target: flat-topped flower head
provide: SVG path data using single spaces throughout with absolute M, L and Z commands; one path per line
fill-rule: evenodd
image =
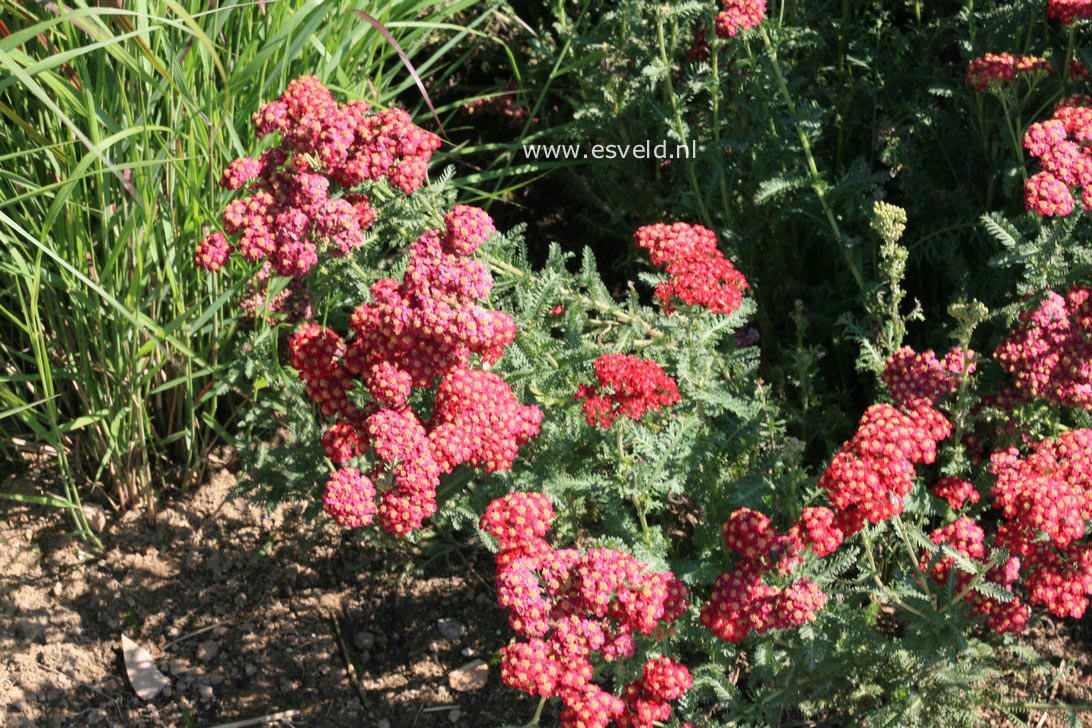
M 650 410 L 656 410 L 679 403 L 680 397 L 675 380 L 665 373 L 661 367 L 653 361 L 620 354 L 607 354 L 598 358 L 595 363 L 597 385 L 581 384 L 574 398 L 584 401 L 583 407 L 586 421 L 590 425 L 608 429 L 617 417 L 624 416 L 637 420 Z

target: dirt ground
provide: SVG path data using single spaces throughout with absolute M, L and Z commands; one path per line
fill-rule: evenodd
M 449 687 L 449 672 L 479 658 L 488 661 L 509 640 L 503 612 L 496 607 L 487 553 L 441 556 L 428 566 L 429 577 L 410 578 L 396 570 L 401 562 L 333 527 L 316 529 L 299 523 L 298 508 L 284 507 L 274 513 L 229 496 L 235 478 L 221 468 L 201 488 L 164 503 L 155 526 L 133 511 L 107 525 L 101 536 L 106 548 L 101 558 L 90 558 L 66 532 L 69 523 L 60 513 L 0 499 L 0 726 L 211 726 L 293 710 L 289 718 L 265 725 L 411 727 L 522 724 L 534 713 L 535 700 L 504 688 L 493 665 L 484 688 L 460 693 Z M 138 698 L 127 678 L 120 644 L 123 633 L 148 650 L 170 685 L 150 703 Z M 3 484 L 4 492 L 34 492 L 33 485 L 13 477 Z

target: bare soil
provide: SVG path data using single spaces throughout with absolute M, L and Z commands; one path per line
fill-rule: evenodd
M 386 550 L 362 545 L 356 536 L 336 528 L 300 523 L 300 507 L 285 506 L 272 513 L 231 496 L 235 478 L 222 467 L 202 486 L 164 503 L 154 525 L 136 511 L 110 521 L 101 535 L 106 551 L 93 558 L 67 532 L 68 521 L 61 512 L 0 500 L 0 726 L 211 726 L 293 710 L 289 718 L 266 725 L 402 727 L 456 726 L 471 727 L 524 723 L 535 710 L 533 699 L 502 687 L 494 665 L 484 689 L 458 693 L 449 686 L 449 672 L 477 658 L 489 662 L 509 638 L 503 613 L 496 605 L 487 553 L 443 550 L 416 576 L 399 571 L 406 559 Z M 126 676 L 120 645 L 123 633 L 149 651 L 170 685 L 148 703 L 137 697 Z M 3 492 L 41 492 L 25 478 L 10 477 Z M 453 619 L 464 625 L 462 635 L 448 639 L 438 630 L 439 621 Z

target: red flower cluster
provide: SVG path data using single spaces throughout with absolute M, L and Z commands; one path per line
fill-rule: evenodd
M 983 91 L 993 82 L 1006 83 L 1023 74 L 1041 73 L 1052 74 L 1055 70 L 1046 58 L 1035 56 L 1016 56 L 1006 53 L 998 54 L 988 53 L 983 56 L 970 61 L 967 67 L 966 81 L 978 91 Z
M 699 28 L 695 30 L 692 44 L 687 54 L 687 60 L 692 63 L 699 63 L 708 60 L 710 53 L 710 48 L 705 28 Z
M 668 274 L 668 279 L 658 284 L 655 295 L 667 313 L 671 313 L 675 299 L 692 306 L 703 306 L 716 313 L 729 314 L 741 307 L 743 291 L 749 287 L 746 279 L 718 249 L 715 233 L 705 227 L 683 223 L 665 224 L 661 223 L 640 228 L 635 235 L 635 245 L 649 252 L 650 262 Z
M 1048 17 L 1059 20 L 1065 24 L 1071 24 L 1076 19 L 1092 17 L 1092 0 L 1048 0 L 1047 7 Z
M 766 7 L 766 0 L 723 0 L 724 11 L 720 12 L 716 17 L 716 31 L 718 36 L 723 38 L 736 36 L 741 30 L 757 26 L 765 19 Z
M 312 323 L 301 328 L 290 341 L 291 362 L 324 416 L 336 419 L 321 438 L 328 458 L 338 465 L 370 451 L 377 461 L 371 479 L 388 476 L 391 485 L 382 493 L 377 510 L 380 525 L 390 533 L 407 534 L 436 511 L 435 490 L 441 475 L 464 463 L 490 471 L 510 469 L 520 447 L 539 432 L 542 414 L 537 407 L 521 405 L 501 376 L 470 366 L 472 353 L 490 362 L 499 357 L 515 335 L 515 324 L 508 315 L 479 306 L 493 284 L 485 265 L 467 257 L 495 232 L 492 221 L 483 210 L 458 205 L 445 219 L 445 229 L 425 232 L 414 246 L 403 280 L 383 279 L 371 286 L 374 303 L 359 306 L 351 318 L 353 337 L 347 344 L 337 333 Z M 438 380 L 430 418 L 423 422 L 408 404 L 414 390 L 431 388 Z M 357 379 L 364 384 L 372 401 L 361 408 L 350 395 Z M 341 509 L 336 500 L 326 509 L 342 523 Z
M 526 123 L 529 116 L 529 110 L 518 100 L 518 86 L 514 82 L 508 85 L 507 93 L 501 95 L 478 99 L 463 105 L 467 112 L 472 115 L 486 115 L 500 117 L 511 127 L 519 129 Z
M 799 538 L 805 546 L 811 547 L 815 554 L 820 557 L 824 557 L 836 551 L 843 541 L 845 534 L 836 524 L 836 517 L 833 511 L 826 507 L 807 507 L 803 509 L 801 518 L 795 528 Z
M 986 596 L 973 590 L 967 590 L 963 597 L 974 611 L 985 616 L 987 626 L 999 633 L 1017 633 L 1022 632 L 1030 616 L 1030 607 L 1014 594 L 1012 600 L 1004 601 Z M 949 524 L 933 531 L 930 538 L 937 545 L 944 545 L 971 560 L 981 563 L 987 563 L 984 532 L 973 520 L 964 516 Z M 923 553 L 919 566 L 923 570 L 928 568 L 930 576 L 939 584 L 947 585 L 955 572 L 955 593 L 965 591 L 975 578 L 973 574 L 958 570 L 954 557 L 946 556 L 935 560 L 929 554 Z M 1004 562 L 996 566 L 985 575 L 985 580 L 1011 592 L 1019 573 L 1020 559 L 1011 557 Z
M 876 524 L 902 512 L 903 499 L 911 490 L 915 473 L 914 464 L 929 464 L 935 461 L 937 443 L 951 435 L 951 424 L 937 411 L 926 405 L 919 405 L 908 415 L 884 403 L 869 408 L 861 418 L 856 435 L 843 446 L 819 481 L 836 512 L 835 523 L 847 537 L 860 531 L 866 519 Z
M 547 498 L 539 493 L 514 493 L 492 502 L 479 522 L 482 529 L 497 538 L 502 550 L 496 555 L 498 602 L 508 611 L 511 628 L 526 641 L 514 642 L 501 650 L 501 677 L 506 686 L 535 695 L 562 698 L 561 726 L 576 728 L 604 728 L 613 720 L 621 728 L 651 728 L 653 721 L 666 721 L 672 711 L 668 702 L 679 698 L 691 685 L 691 677 L 685 667 L 666 657 L 647 661 L 642 677 L 623 689 L 621 699 L 592 682 L 595 660 L 611 661 L 632 656 L 636 650 L 635 634 L 662 638 L 668 624 L 676 621 L 688 608 L 688 590 L 670 573 L 654 572 L 627 554 L 602 547 L 583 553 L 570 549 L 555 550 L 543 539 L 555 514 Z
M 598 385 L 580 384 L 574 399 L 582 400 L 585 419 L 589 425 L 608 429 L 617 417 L 624 415 L 634 420 L 640 419 L 648 410 L 656 410 L 676 404 L 680 398 L 675 380 L 668 375 L 655 362 L 621 354 L 607 354 L 599 357 L 594 364 Z
M 710 601 L 703 606 L 700 616 L 702 624 L 722 641 L 741 642 L 748 633 L 797 627 L 814 620 L 816 612 L 825 605 L 827 597 L 815 582 L 803 576 L 783 588 L 762 583 L 764 576 L 772 571 L 787 573 L 798 560 L 803 545 L 798 534 L 799 528 L 792 529 L 788 535 L 779 535 L 767 516 L 744 507 L 736 511 L 726 521 L 723 528 L 726 547 L 739 555 L 735 570 L 722 574 L 716 579 Z
M 1067 215 L 1075 209 L 1075 201 L 1071 188 L 1082 187 L 1082 203 L 1086 209 L 1092 206 L 1092 160 L 1090 156 L 1088 142 L 1092 141 L 1092 108 L 1084 106 L 1058 105 L 1051 119 L 1029 125 L 1022 143 L 1031 156 L 1039 160 L 1042 170 L 1029 178 L 1025 186 L 1025 204 L 1028 209 L 1047 216 Z
M 911 410 L 921 406 L 934 406 L 939 398 L 957 390 L 966 368 L 968 377 L 975 370 L 976 364 L 967 365 L 968 354 L 957 348 L 950 350 L 943 360 L 937 360 L 932 349 L 919 354 L 909 347 L 902 347 L 891 356 L 886 363 L 882 376 L 891 397 L 900 408 Z
M 1087 595 L 1092 594 L 1092 544 L 1083 541 L 1086 523 L 1092 516 L 1092 430 L 1080 429 L 1038 443 L 1027 457 L 1021 458 L 1015 447 L 993 454 L 990 467 L 997 479 L 993 489 L 994 503 L 1001 511 L 1005 521 L 998 529 L 996 541 L 1022 557 L 1027 574 L 1025 586 L 1030 604 L 1044 606 L 1055 616 L 1082 616 L 1088 604 Z
M 363 243 L 363 232 L 377 217 L 366 195 L 349 191 L 365 182 L 384 179 L 408 194 L 422 185 L 432 153 L 441 144 L 438 136 L 414 126 L 408 114 L 398 108 L 374 113 L 368 103 L 361 101 L 340 105 L 316 77 L 303 77 L 291 82 L 278 99 L 265 105 L 253 116 L 258 138 L 274 132 L 281 134 L 281 143 L 256 159 L 244 158 L 233 161 L 224 172 L 219 184 L 234 191 L 246 186 L 251 195 L 231 202 L 222 214 L 225 232 L 240 236 L 234 246 L 250 262 L 267 257 L 278 275 L 300 277 L 317 262 L 320 249 L 338 257 L 346 255 Z M 200 266 L 215 271 L 225 263 L 232 246 L 222 234 L 215 233 L 200 244 L 194 260 Z
M 1037 308 L 1022 313 L 1018 324 L 1004 339 L 995 354 L 1002 367 L 1014 377 L 1017 388 L 1031 395 L 1072 407 L 1092 409 L 1092 287 L 1085 285 L 1073 285 L 1064 297 L 1049 290 Z
M 948 476 L 941 479 L 931 487 L 931 492 L 938 497 L 948 502 L 952 510 L 959 510 L 967 503 L 979 503 L 980 495 L 972 484 L 955 476 Z

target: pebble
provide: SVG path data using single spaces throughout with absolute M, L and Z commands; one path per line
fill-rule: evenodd
M 467 647 L 461 650 L 461 654 L 465 657 L 472 657 L 475 653 L 473 649 L 469 647 Z
M 448 719 L 452 724 L 457 723 L 460 719 L 462 714 L 460 709 L 455 708 L 448 713 Z
M 450 641 L 456 641 L 465 633 L 465 626 L 457 620 L 453 619 L 441 619 L 438 623 L 438 629 L 442 636 Z
M 391 728 L 391 722 L 387 719 L 382 719 L 377 723 L 377 728 Z
M 171 659 L 168 665 L 168 669 L 171 675 L 177 677 L 189 671 L 189 669 L 183 661 L 178 659 Z
M 361 650 L 367 650 L 374 646 L 376 640 L 375 635 L 369 632 L 357 632 L 354 636 L 354 643 L 357 648 Z
M 211 701 L 214 697 L 214 692 L 212 687 L 208 685 L 200 685 L 197 691 L 199 699 L 206 701 Z
M 208 662 L 216 655 L 219 649 L 219 645 L 214 641 L 201 642 L 197 647 L 197 651 L 196 655 L 198 660 L 202 662 Z
M 449 673 L 449 684 L 451 688 L 459 692 L 464 692 L 478 690 L 485 686 L 488 680 L 489 670 L 489 665 L 479 659 L 470 662 Z

